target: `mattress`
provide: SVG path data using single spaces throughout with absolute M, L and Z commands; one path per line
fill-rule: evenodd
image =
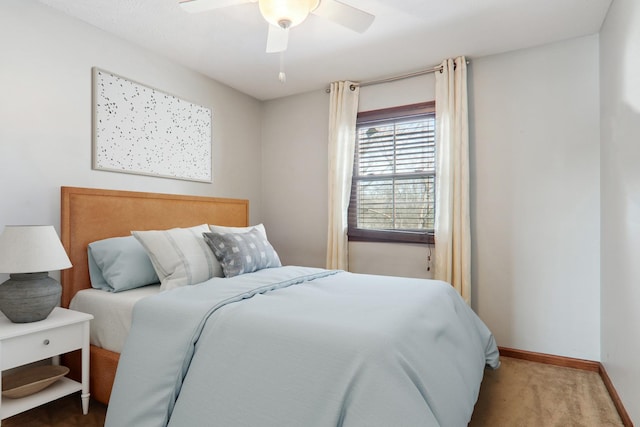
M 69 308 L 78 311 L 92 314 L 95 318 L 91 321 L 90 332 L 90 340 L 91 344 L 117 353 L 121 352 L 126 338 L 131 327 L 132 311 L 135 304 L 140 300 L 146 297 L 160 292 L 160 285 L 151 285 L 144 287 L 116 293 L 91 288 L 79 291 L 72 300 Z

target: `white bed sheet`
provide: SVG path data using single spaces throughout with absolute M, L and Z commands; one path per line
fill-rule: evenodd
M 71 309 L 91 314 L 95 317 L 90 323 L 90 343 L 114 352 L 120 353 L 131 326 L 132 312 L 134 306 L 140 299 L 157 294 L 160 290 L 160 285 L 151 285 L 122 292 L 114 293 L 92 288 L 82 290 L 75 295 L 70 304 Z

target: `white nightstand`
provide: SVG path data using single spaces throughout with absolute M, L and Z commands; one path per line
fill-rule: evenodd
M 60 355 L 78 349 L 82 349 L 82 383 L 77 382 L 65 377 L 38 393 L 17 399 L 3 398 L 0 394 L 0 421 L 4 419 L 80 390 L 84 415 L 88 413 L 89 397 L 89 323 L 93 316 L 88 314 L 57 307 L 52 312 L 45 320 L 29 323 L 12 323 L 0 312 L 0 371 L 6 370 L 33 362 L 53 357 L 56 364 Z

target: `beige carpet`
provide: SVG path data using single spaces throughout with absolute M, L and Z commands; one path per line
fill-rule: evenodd
M 623 425 L 611 399 L 598 373 L 543 364 L 505 357 L 501 357 L 502 366 L 496 371 L 486 370 L 479 397 L 470 425 L 471 427 L 486 426 L 532 427 L 579 426 L 591 427 L 618 426 Z
M 486 370 L 479 397 L 470 426 L 505 427 L 568 427 L 579 426 L 590 427 L 623 426 L 602 381 L 597 373 L 548 365 L 502 357 L 502 366 L 496 371 Z M 82 416 L 79 396 L 73 395 L 56 401 L 8 419 L 2 421 L 2 427 L 103 427 L 106 407 L 96 402 L 91 402 L 89 415 Z

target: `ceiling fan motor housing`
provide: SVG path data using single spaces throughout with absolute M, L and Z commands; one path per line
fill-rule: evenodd
M 259 0 L 259 7 L 262 15 L 268 22 L 274 25 L 285 29 L 293 27 L 299 24 L 305 20 L 309 13 L 318 7 L 320 0 Z

